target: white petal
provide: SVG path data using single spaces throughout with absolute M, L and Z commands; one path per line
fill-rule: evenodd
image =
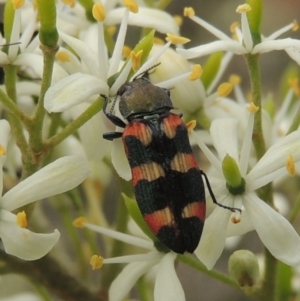
M 45 108 L 49 113 L 54 112 L 60 112 L 64 111 L 73 106 L 84 102 L 88 100 L 91 96 L 99 94 L 108 94 L 108 85 L 103 81 L 89 74 L 76 73 L 71 75 L 64 78 L 49 88 L 45 96 Z
M 0 145 L 6 150 L 10 134 L 10 127 L 9 122 L 3 119 L 1 120 L 0 121 Z
M 298 40 L 290 38 L 285 38 L 287 39 L 281 39 L 268 41 L 264 41 L 260 43 L 255 46 L 252 52 L 254 54 L 258 53 L 262 53 L 269 52 L 275 50 L 285 50 L 290 47 L 293 47 L 299 51 L 300 49 L 300 40 Z
M 293 48 L 295 47 L 289 47 L 291 48 L 286 48 L 285 50 L 290 57 L 298 63 L 299 66 L 300 64 L 300 53 L 299 49 Z
M 33 71 L 37 77 L 42 78 L 43 74 L 43 58 L 41 55 L 30 53 L 23 53 L 25 54 L 20 54 L 14 62 L 13 64 L 16 65 L 25 67 Z M 56 63 L 54 65 L 52 79 L 52 84 L 57 82 L 63 78 L 68 75 L 66 71 Z
M 88 69 L 90 74 L 94 76 L 99 78 L 99 70 L 100 66 L 98 64 L 98 59 L 97 55 L 87 44 L 80 40 L 70 36 L 62 32 L 60 32 L 60 36 L 78 55 L 83 62 L 84 62 Z
M 119 175 L 121 177 L 125 180 L 128 181 L 132 179 L 131 170 L 125 152 L 123 144 L 122 139 L 114 139 L 112 142 L 112 147 L 111 156 L 113 165 L 115 169 Z
M 6 222 L 0 220 L 0 236 L 3 242 L 6 253 L 10 254 L 25 260 L 36 260 L 42 257 L 48 253 L 53 247 L 57 242 L 60 236 L 60 235 L 57 229 L 53 233 L 47 234 L 42 234 L 34 233 L 24 228 L 19 227 L 16 223 Z
M 288 156 L 292 155 L 296 164 L 300 159 L 300 132 L 296 131 L 279 140 L 279 141 L 272 145 L 265 154 L 254 167 L 245 178 L 247 185 L 247 190 L 255 190 L 261 186 L 261 180 L 264 176 L 270 176 L 269 181 L 273 180 L 279 176 L 278 172 L 279 172 L 281 168 L 281 174 L 284 174 L 284 170 Z M 263 183 L 264 186 L 267 183 Z
M 232 52 L 236 54 L 242 54 L 247 53 L 247 50 L 240 44 L 236 41 L 231 40 L 233 41 L 215 41 L 208 44 L 203 45 L 196 47 L 188 49 L 176 48 L 176 51 L 180 54 L 185 58 L 189 59 L 203 56 L 214 53 L 214 52 L 223 51 L 227 51 Z
M 194 253 L 199 259 L 208 269 L 212 269 L 215 264 L 217 260 L 220 256 L 224 248 L 226 237 L 226 231 L 229 219 L 231 215 L 230 211 L 220 207 L 217 207 L 207 219 L 205 222 L 203 232 L 198 246 Z M 232 205 L 232 201 L 231 204 L 228 206 Z
M 0 62 L 1 66 L 5 65 L 10 64 L 10 61 L 7 54 L 1 51 L 0 52 Z
M 171 252 L 165 255 L 160 262 L 158 266 L 157 274 L 155 282 L 154 295 L 154 301 L 185 301 L 185 295 L 180 282 L 178 278 L 174 267 L 174 263 L 177 255 Z
M 170 14 L 167 13 L 160 10 L 149 8 L 143 7 L 139 7 L 139 12 L 135 14 L 131 13 L 130 12 L 129 17 L 128 24 L 143 27 L 156 29 L 159 32 L 164 33 L 168 33 L 179 34 L 179 28 L 178 26 Z M 108 12 L 105 22 L 105 25 L 110 26 L 115 25 L 120 23 L 124 14 L 125 8 L 121 7 L 112 10 Z
M 6 210 L 11 211 L 35 201 L 54 195 L 59 194 L 74 188 L 84 181 L 90 173 L 90 168 L 86 159 L 79 155 L 74 155 L 61 158 L 51 163 L 24 180 L 7 192 L 2 198 L 1 207 Z
M 157 263 L 157 260 L 151 260 L 144 262 L 134 262 L 127 265 L 112 283 L 109 290 L 109 301 L 122 301 L 124 298 L 130 291 L 139 278 L 144 274 L 152 267 Z
M 266 247 L 271 253 L 275 257 L 281 261 L 289 265 L 296 265 L 300 264 L 300 237 L 290 223 L 281 215 L 260 199 L 254 194 L 248 194 L 247 201 L 243 202 L 244 206 L 247 211 L 249 218 L 256 230 L 260 238 Z
M 213 140 L 213 144 L 217 151 L 221 162 L 222 162 L 224 158 L 227 154 L 233 158 L 238 165 L 239 160 L 238 147 L 238 125 L 239 123 L 237 119 L 231 118 L 220 118 L 214 120 L 211 125 L 210 130 L 211 135 Z

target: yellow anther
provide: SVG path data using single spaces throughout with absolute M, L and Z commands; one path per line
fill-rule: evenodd
M 6 155 L 6 151 L 4 147 L 0 144 L 0 156 L 5 156 Z
M 194 129 L 196 126 L 196 120 L 193 120 L 189 121 L 186 125 L 189 135 L 193 129 L 194 131 Z
M 161 38 L 155 37 L 154 38 L 153 43 L 159 45 L 164 45 L 165 43 Z
M 286 166 L 287 172 L 290 174 L 288 175 L 294 176 L 296 173 L 296 169 L 294 160 L 292 155 L 289 155 L 286 161 Z
M 130 46 L 124 45 L 122 50 L 122 54 L 124 58 L 126 58 L 130 57 L 132 50 L 132 48 L 128 47 Z
M 251 8 L 249 4 L 242 4 L 244 5 L 239 5 L 236 10 L 237 13 L 246 13 L 252 10 L 251 9 Z
M 292 78 L 294 79 L 290 79 L 288 83 L 289 83 L 289 84 L 293 90 L 296 96 L 300 96 L 300 90 L 299 79 L 297 78 Z
M 106 16 L 106 12 L 104 7 L 98 2 L 94 4 L 92 8 L 92 14 L 95 20 L 97 20 L 99 22 L 103 22 L 105 20 Z
M 84 223 L 88 222 L 86 221 L 88 220 L 84 217 L 83 216 L 79 217 L 73 221 L 72 225 L 73 223 L 73 227 L 74 226 L 78 228 L 84 228 Z
M 259 109 L 259 108 L 260 107 L 256 106 L 255 105 L 252 101 L 249 106 L 247 108 L 248 111 L 252 113 L 256 113 Z
M 237 224 L 241 222 L 241 219 L 235 216 L 234 215 L 231 219 L 231 221 L 233 224 Z
M 26 0 L 12 0 L 12 2 L 14 9 L 18 9 L 22 7 L 24 5 L 25 1 Z
M 143 50 L 139 50 L 136 54 L 134 51 L 131 51 L 130 56 L 132 63 L 132 69 L 133 71 L 137 71 L 140 68 L 142 55 L 143 54 Z
M 33 0 L 32 4 L 33 6 L 34 11 L 37 11 L 37 0 Z
M 188 79 L 191 81 L 193 81 L 199 79 L 202 73 L 202 69 L 201 65 L 197 64 L 195 65 L 194 65 L 191 73 L 190 74 Z
M 117 27 L 115 26 L 110 26 L 106 28 L 106 30 L 109 36 L 113 36 L 116 32 L 117 31 Z
M 139 8 L 135 1 L 133 0 L 123 0 L 123 4 L 130 12 L 137 13 L 139 9 Z
M 240 23 L 236 21 L 237 22 L 232 23 L 230 27 L 230 31 L 231 33 L 235 33 L 237 28 L 238 28 L 240 27 Z
M 233 84 L 228 82 L 224 83 L 223 83 L 218 87 L 217 92 L 218 96 L 223 97 L 224 97 L 228 96 L 231 92 L 233 88 Z
M 75 5 L 75 1 L 73 0 L 61 0 L 63 3 L 71 7 L 72 9 Z
M 22 228 L 26 228 L 28 224 L 27 221 L 27 219 L 25 211 L 23 211 L 18 213 L 17 214 L 17 222 L 18 226 L 20 226 Z
M 173 44 L 177 45 L 178 44 L 184 44 L 189 42 L 191 40 L 180 36 L 172 35 L 174 34 L 167 33 L 166 41 L 167 39 L 167 41 L 172 43 Z
M 93 255 L 90 260 L 90 265 L 91 265 L 93 270 L 100 269 L 103 265 L 104 258 L 101 256 L 97 255 Z
M 241 82 L 241 77 L 235 74 L 232 74 L 229 79 L 229 82 L 233 84 L 234 85 L 239 85 Z
M 61 51 L 57 52 L 56 56 L 55 54 L 56 59 L 62 62 L 70 62 L 70 57 L 68 53 L 64 51 Z
M 297 31 L 299 28 L 299 24 L 295 19 L 293 23 L 292 31 Z
M 183 22 L 183 18 L 179 15 L 175 15 L 174 17 L 173 15 L 173 18 L 175 22 L 178 26 L 181 26 Z
M 183 15 L 186 17 L 191 17 L 195 15 L 195 12 L 193 8 L 191 7 L 185 7 L 184 10 Z

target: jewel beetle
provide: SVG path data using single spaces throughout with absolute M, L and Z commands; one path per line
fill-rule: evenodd
M 239 209 L 224 206 L 218 203 L 215 198 L 206 175 L 198 166 L 189 141 L 187 127 L 181 119 L 182 115 L 170 112 L 174 108 L 170 96 L 170 91 L 152 84 L 147 77 L 150 69 L 135 77 L 132 82 L 127 82 L 120 87 L 117 93 L 119 100 L 119 110 L 126 123 L 111 111 L 107 112 L 109 98 L 104 95 L 105 100 L 103 111 L 108 119 L 117 126 L 124 128 L 124 132 L 109 132 L 104 134 L 103 138 L 110 140 L 122 138 L 127 158 L 131 169 L 133 186 L 137 203 L 145 221 L 151 230 L 162 243 L 174 252 L 182 254 L 187 251 L 193 253 L 200 240 L 204 224 L 206 210 L 204 186 L 202 176 L 205 180 L 210 194 L 214 203 L 229 210 L 234 211 Z

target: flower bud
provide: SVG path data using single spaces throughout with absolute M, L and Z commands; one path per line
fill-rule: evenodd
M 245 190 L 245 181 L 242 177 L 240 173 L 239 168 L 237 164 L 234 159 L 227 154 L 224 158 L 222 164 L 222 168 L 224 176 L 226 180 L 226 185 L 231 194 L 235 195 L 242 194 Z
M 259 279 L 259 268 L 258 261 L 254 254 L 247 250 L 238 250 L 231 255 L 229 259 L 228 266 L 229 272 L 231 276 L 235 279 L 240 287 L 248 293 L 252 293 L 256 290 Z

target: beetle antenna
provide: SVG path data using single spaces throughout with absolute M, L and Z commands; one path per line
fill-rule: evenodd
M 231 210 L 229 211 L 233 212 L 240 211 L 238 212 L 242 213 L 242 211 L 240 208 L 236 208 L 223 205 L 219 203 L 218 202 L 215 197 L 209 182 L 207 175 L 201 170 L 201 174 L 204 176 L 207 187 L 211 197 L 213 201 L 213 203 L 214 203 L 219 206 L 226 209 Z
M 153 70 L 155 68 L 161 64 L 161 62 L 160 62 L 156 64 L 147 69 L 141 73 L 136 75 L 133 79 L 133 81 L 137 79 L 137 78 L 141 78 L 149 74 L 149 71 Z

